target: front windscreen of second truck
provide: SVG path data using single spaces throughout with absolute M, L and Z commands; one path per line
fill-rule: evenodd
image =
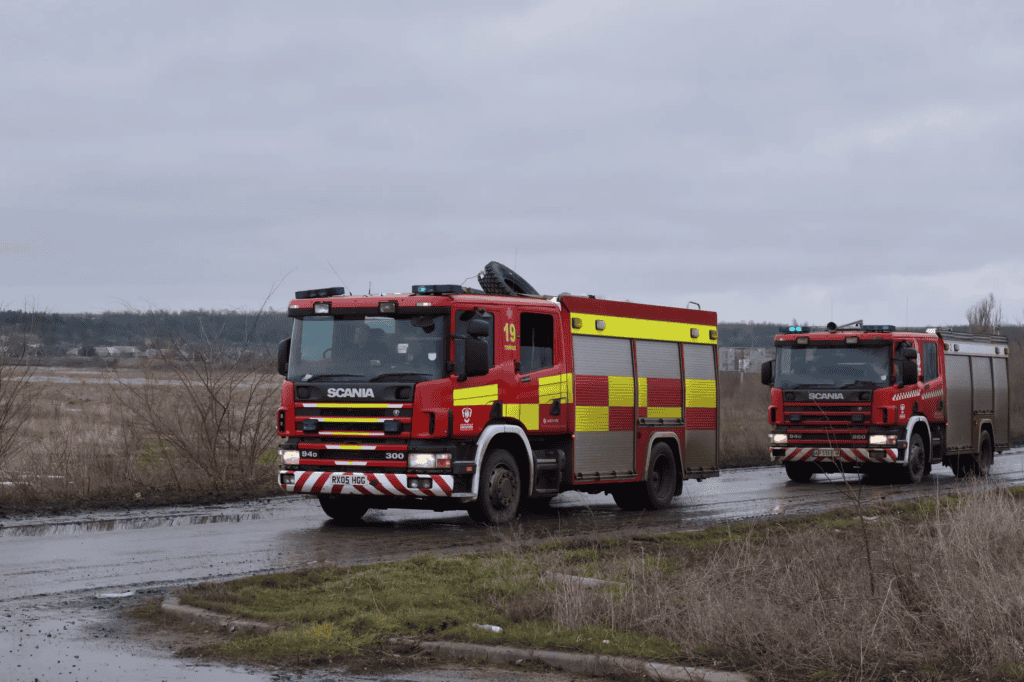
M 868 388 L 890 386 L 890 373 L 891 357 L 889 347 L 862 348 L 840 347 L 779 347 L 777 353 L 774 387 L 782 389 L 815 388 L 846 388 L 861 387 Z
M 417 315 L 413 316 L 362 316 L 350 318 L 326 316 L 309 316 L 295 320 L 289 362 L 288 381 L 424 381 L 443 377 L 446 355 L 443 351 L 445 320 L 441 315 Z

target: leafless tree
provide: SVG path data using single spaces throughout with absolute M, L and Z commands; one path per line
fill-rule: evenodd
M 983 298 L 969 308 L 966 313 L 971 333 L 988 334 L 997 334 L 1003 322 L 1001 307 L 996 301 L 992 292 L 987 298 Z
M 28 341 L 31 330 L 15 327 L 0 329 L 0 471 L 8 458 L 15 453 L 20 445 L 20 437 L 22 428 L 31 414 L 33 402 L 38 387 L 30 382 L 37 368 L 29 362 Z

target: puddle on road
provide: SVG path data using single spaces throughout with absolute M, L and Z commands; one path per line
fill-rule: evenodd
M 95 519 L 50 523 L 11 525 L 0 525 L 0 537 L 73 535 L 80 533 L 134 529 L 212 524 L 219 523 L 235 523 L 265 518 L 272 515 L 264 510 L 242 513 L 220 513 L 186 514 L 108 519 Z

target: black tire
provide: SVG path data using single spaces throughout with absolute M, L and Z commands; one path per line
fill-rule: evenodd
M 678 480 L 678 469 L 675 456 L 671 448 L 665 442 L 655 444 L 652 450 L 650 467 L 647 478 L 644 484 L 644 508 L 651 510 L 665 509 L 671 506 Z
M 527 281 L 511 269 L 493 260 L 485 266 L 482 274 L 478 276 L 478 280 L 483 290 L 489 294 L 496 295 L 517 296 L 521 295 L 538 296 L 539 294 Z
M 927 455 L 922 437 L 919 433 L 914 433 L 911 437 L 908 446 L 908 451 L 907 462 L 901 472 L 902 483 L 917 484 L 923 479 L 925 471 L 925 462 Z
M 522 488 L 520 471 L 512 455 L 504 449 L 495 449 L 486 456 L 481 470 L 478 497 L 469 507 L 469 515 L 475 521 L 491 525 L 507 523 L 513 520 L 517 515 L 522 494 Z
M 363 517 L 369 509 L 369 504 L 357 497 L 351 496 L 320 494 L 318 498 L 321 506 L 325 513 L 334 520 L 344 523 L 354 523 Z
M 987 431 L 983 431 L 981 437 L 979 444 L 979 451 L 975 459 L 974 472 L 978 477 L 984 477 L 989 476 L 994 459 L 994 451 L 991 439 Z
M 810 481 L 817 468 L 814 464 L 806 462 L 787 462 L 785 465 L 787 476 L 793 481 L 799 483 L 805 483 Z

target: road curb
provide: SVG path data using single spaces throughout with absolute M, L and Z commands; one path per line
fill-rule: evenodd
M 233 618 L 204 609 L 181 604 L 176 595 L 166 596 L 161 604 L 161 610 L 166 613 L 188 621 L 202 623 L 224 629 L 230 632 L 240 631 L 251 631 L 265 633 L 274 632 L 278 627 L 265 623 L 241 619 Z
M 703 668 L 675 666 L 622 657 L 585 654 L 450 642 L 418 642 L 419 648 L 437 654 L 458 658 L 470 658 L 510 664 L 519 664 L 530 661 L 543 663 L 551 667 L 574 673 L 602 676 L 625 673 L 643 674 L 654 680 L 669 682 L 754 682 L 755 678 L 742 673 L 719 671 Z
M 528 649 L 454 642 L 429 642 L 403 639 L 424 651 L 438 655 L 462 659 L 482 659 L 487 661 L 514 665 L 532 661 L 570 672 L 598 676 L 604 676 L 626 672 L 645 675 L 651 679 L 666 682 L 754 682 L 754 677 L 742 673 L 718 671 L 704 668 L 675 666 L 623 657 Z M 207 624 L 232 632 L 241 630 L 267 633 L 275 631 L 278 627 L 265 623 L 233 618 L 204 609 L 181 604 L 177 596 L 171 595 L 162 600 L 161 611 L 185 620 Z

